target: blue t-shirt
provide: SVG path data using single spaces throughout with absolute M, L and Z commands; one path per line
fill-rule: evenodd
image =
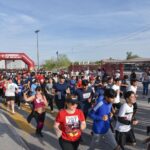
M 37 84 L 32 84 L 31 87 L 31 94 L 32 96 L 36 94 L 35 88 L 36 89 L 37 88 Z

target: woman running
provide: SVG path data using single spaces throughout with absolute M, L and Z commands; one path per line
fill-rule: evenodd
M 44 124 L 45 117 L 46 111 L 46 107 L 48 104 L 45 96 L 43 95 L 41 87 L 37 87 L 35 91 L 36 91 L 36 94 L 27 98 L 27 93 L 24 93 L 24 97 L 25 101 L 29 102 L 33 102 L 34 104 L 34 113 L 35 111 L 34 116 L 35 118 L 37 123 L 36 132 L 37 135 L 43 137 L 43 135 L 41 131 L 42 131 Z
M 7 111 L 10 111 L 10 108 L 12 110 L 12 114 L 15 114 L 15 105 L 14 107 L 15 103 L 15 94 L 18 93 L 18 87 L 14 82 L 13 84 L 12 78 L 9 78 L 7 83 L 5 85 L 6 90 L 5 93 L 7 105 Z
M 66 108 L 59 111 L 58 115 L 57 116 L 54 124 L 54 128 L 56 132 L 57 136 L 59 139 L 59 143 L 62 149 L 63 150 L 77 150 L 80 142 L 80 138 L 83 130 L 86 128 L 86 124 L 83 112 L 81 110 L 77 109 L 78 104 L 78 100 L 77 97 L 72 96 L 68 96 L 66 100 Z

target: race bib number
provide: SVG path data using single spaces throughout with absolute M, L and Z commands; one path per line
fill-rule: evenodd
M 83 99 L 87 99 L 90 98 L 91 94 L 92 93 L 84 93 L 83 95 Z
M 79 122 L 79 120 L 78 116 L 66 116 L 66 124 L 74 124 Z

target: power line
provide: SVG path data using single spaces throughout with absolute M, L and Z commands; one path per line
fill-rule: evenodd
M 108 44 L 104 44 L 97 46 L 95 46 L 97 47 L 95 48 L 106 47 L 110 45 L 115 45 L 124 40 L 127 40 L 133 38 L 131 37 L 135 37 L 140 34 L 150 30 L 150 24 L 147 24 L 147 26 L 142 28 L 142 29 L 139 30 L 129 34 L 129 35 L 124 36 L 119 39 L 115 40 L 111 42 L 106 43 Z M 73 51 L 75 52 L 69 51 L 64 52 L 66 53 L 84 53 L 86 51 L 92 51 L 90 50 L 84 50 L 80 51 Z

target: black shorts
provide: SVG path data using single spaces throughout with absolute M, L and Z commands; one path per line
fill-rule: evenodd
M 135 143 L 136 141 L 133 130 L 132 129 L 127 132 L 122 132 L 116 131 L 116 140 L 118 144 L 123 146 L 127 143 Z
M 15 96 L 6 96 L 6 101 L 15 101 Z
M 80 139 L 76 141 L 73 141 L 75 142 L 65 140 L 60 137 L 59 139 L 59 143 L 62 149 L 63 150 L 77 150 L 79 146 L 80 142 Z

